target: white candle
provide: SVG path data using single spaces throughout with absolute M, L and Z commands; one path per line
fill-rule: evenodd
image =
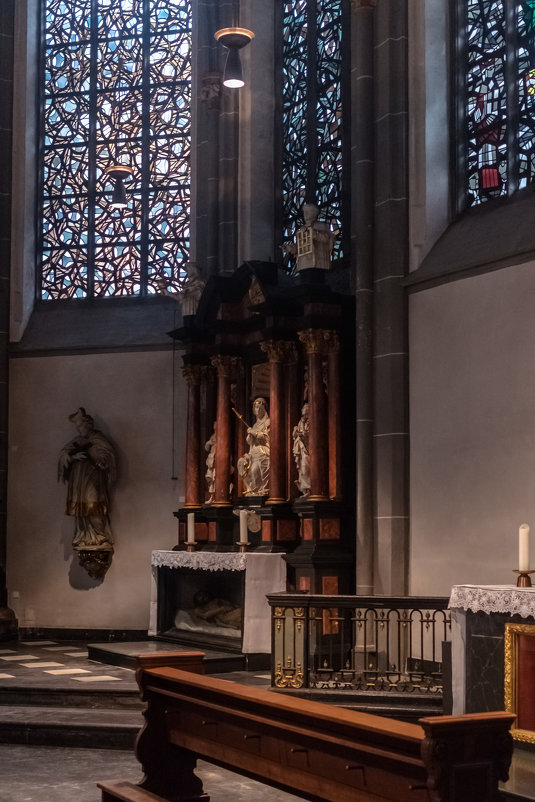
M 242 544 L 248 542 L 248 529 L 247 520 L 248 510 L 240 510 L 240 535 L 239 539 Z
M 195 515 L 193 512 L 187 514 L 187 543 L 195 543 Z
M 530 571 L 529 546 L 529 537 L 530 527 L 526 524 L 522 524 L 519 529 L 519 571 Z

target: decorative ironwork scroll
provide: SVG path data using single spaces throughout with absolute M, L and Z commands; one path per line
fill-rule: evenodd
M 160 291 L 161 286 L 178 290 L 182 264 L 188 260 L 190 187 L 191 0 L 42 0 L 43 21 L 41 151 L 41 241 L 42 261 L 40 298 L 51 299 L 148 295 Z M 135 170 L 128 207 L 119 213 L 109 206 L 110 187 L 103 173 L 114 161 L 130 165 Z
M 533 182 L 535 176 L 535 0 L 468 0 L 468 4 L 460 3 L 462 35 L 457 39 L 465 44 L 466 63 L 465 74 L 465 123 L 467 200 L 469 205 L 481 204 L 491 198 L 509 195 Z
M 283 240 L 289 240 L 301 223 L 301 209 L 304 201 L 316 203 L 321 211 L 321 216 L 341 229 L 342 219 L 342 19 L 344 0 L 327 0 L 321 3 L 309 0 L 294 0 L 283 4 L 282 37 L 282 195 L 283 207 Z M 341 239 L 335 246 L 334 258 L 341 257 Z

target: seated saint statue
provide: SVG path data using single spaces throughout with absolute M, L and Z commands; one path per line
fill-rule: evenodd
M 329 270 L 331 266 L 331 256 L 338 233 L 331 230 L 329 224 L 323 221 L 318 221 L 319 208 L 314 204 L 304 203 L 303 208 L 304 225 L 296 232 L 294 241 L 285 243 L 282 247 L 284 251 L 296 257 L 296 271 L 314 268 L 324 270 Z
M 295 483 L 302 496 L 307 496 L 310 492 L 310 468 L 309 445 L 309 426 L 308 403 L 305 403 L 302 408 L 301 417 L 298 423 L 293 430 L 293 454 L 298 473 L 298 477 Z
M 238 473 L 242 477 L 245 488 L 245 495 L 268 495 L 269 489 L 270 445 L 270 422 L 264 398 L 258 398 L 254 400 L 253 409 L 256 419 L 252 427 L 247 428 L 246 442 L 249 446 L 249 452 L 238 459 Z

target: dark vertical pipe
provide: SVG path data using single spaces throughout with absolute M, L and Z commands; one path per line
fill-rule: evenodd
M 7 606 L 6 558 L 7 554 L 7 491 L 8 419 L 8 367 L 10 258 L 11 234 L 11 159 L 3 158 L 0 167 L 0 362 L 0 640 L 16 633 L 16 621 L 13 613 Z M 11 154 L 12 132 L 13 71 L 14 35 L 14 0 L 2 0 L 2 12 L 0 16 L 0 41 L 3 57 L 0 63 L 0 84 L 2 88 L 1 104 L 4 111 L 0 120 L 0 142 L 4 154 Z

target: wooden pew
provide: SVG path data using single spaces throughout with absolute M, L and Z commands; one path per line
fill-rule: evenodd
M 314 802 L 493 802 L 499 798 L 498 782 L 507 780 L 513 744 L 509 729 L 515 716 L 504 712 L 424 718 L 416 725 L 347 710 L 192 673 L 202 670 L 202 653 L 141 655 L 137 677 L 143 699 L 147 701 L 146 722 L 137 738 L 136 753 L 145 773 L 139 786 L 123 782 L 101 782 L 102 802 L 210 802 L 194 770 L 198 757 Z

